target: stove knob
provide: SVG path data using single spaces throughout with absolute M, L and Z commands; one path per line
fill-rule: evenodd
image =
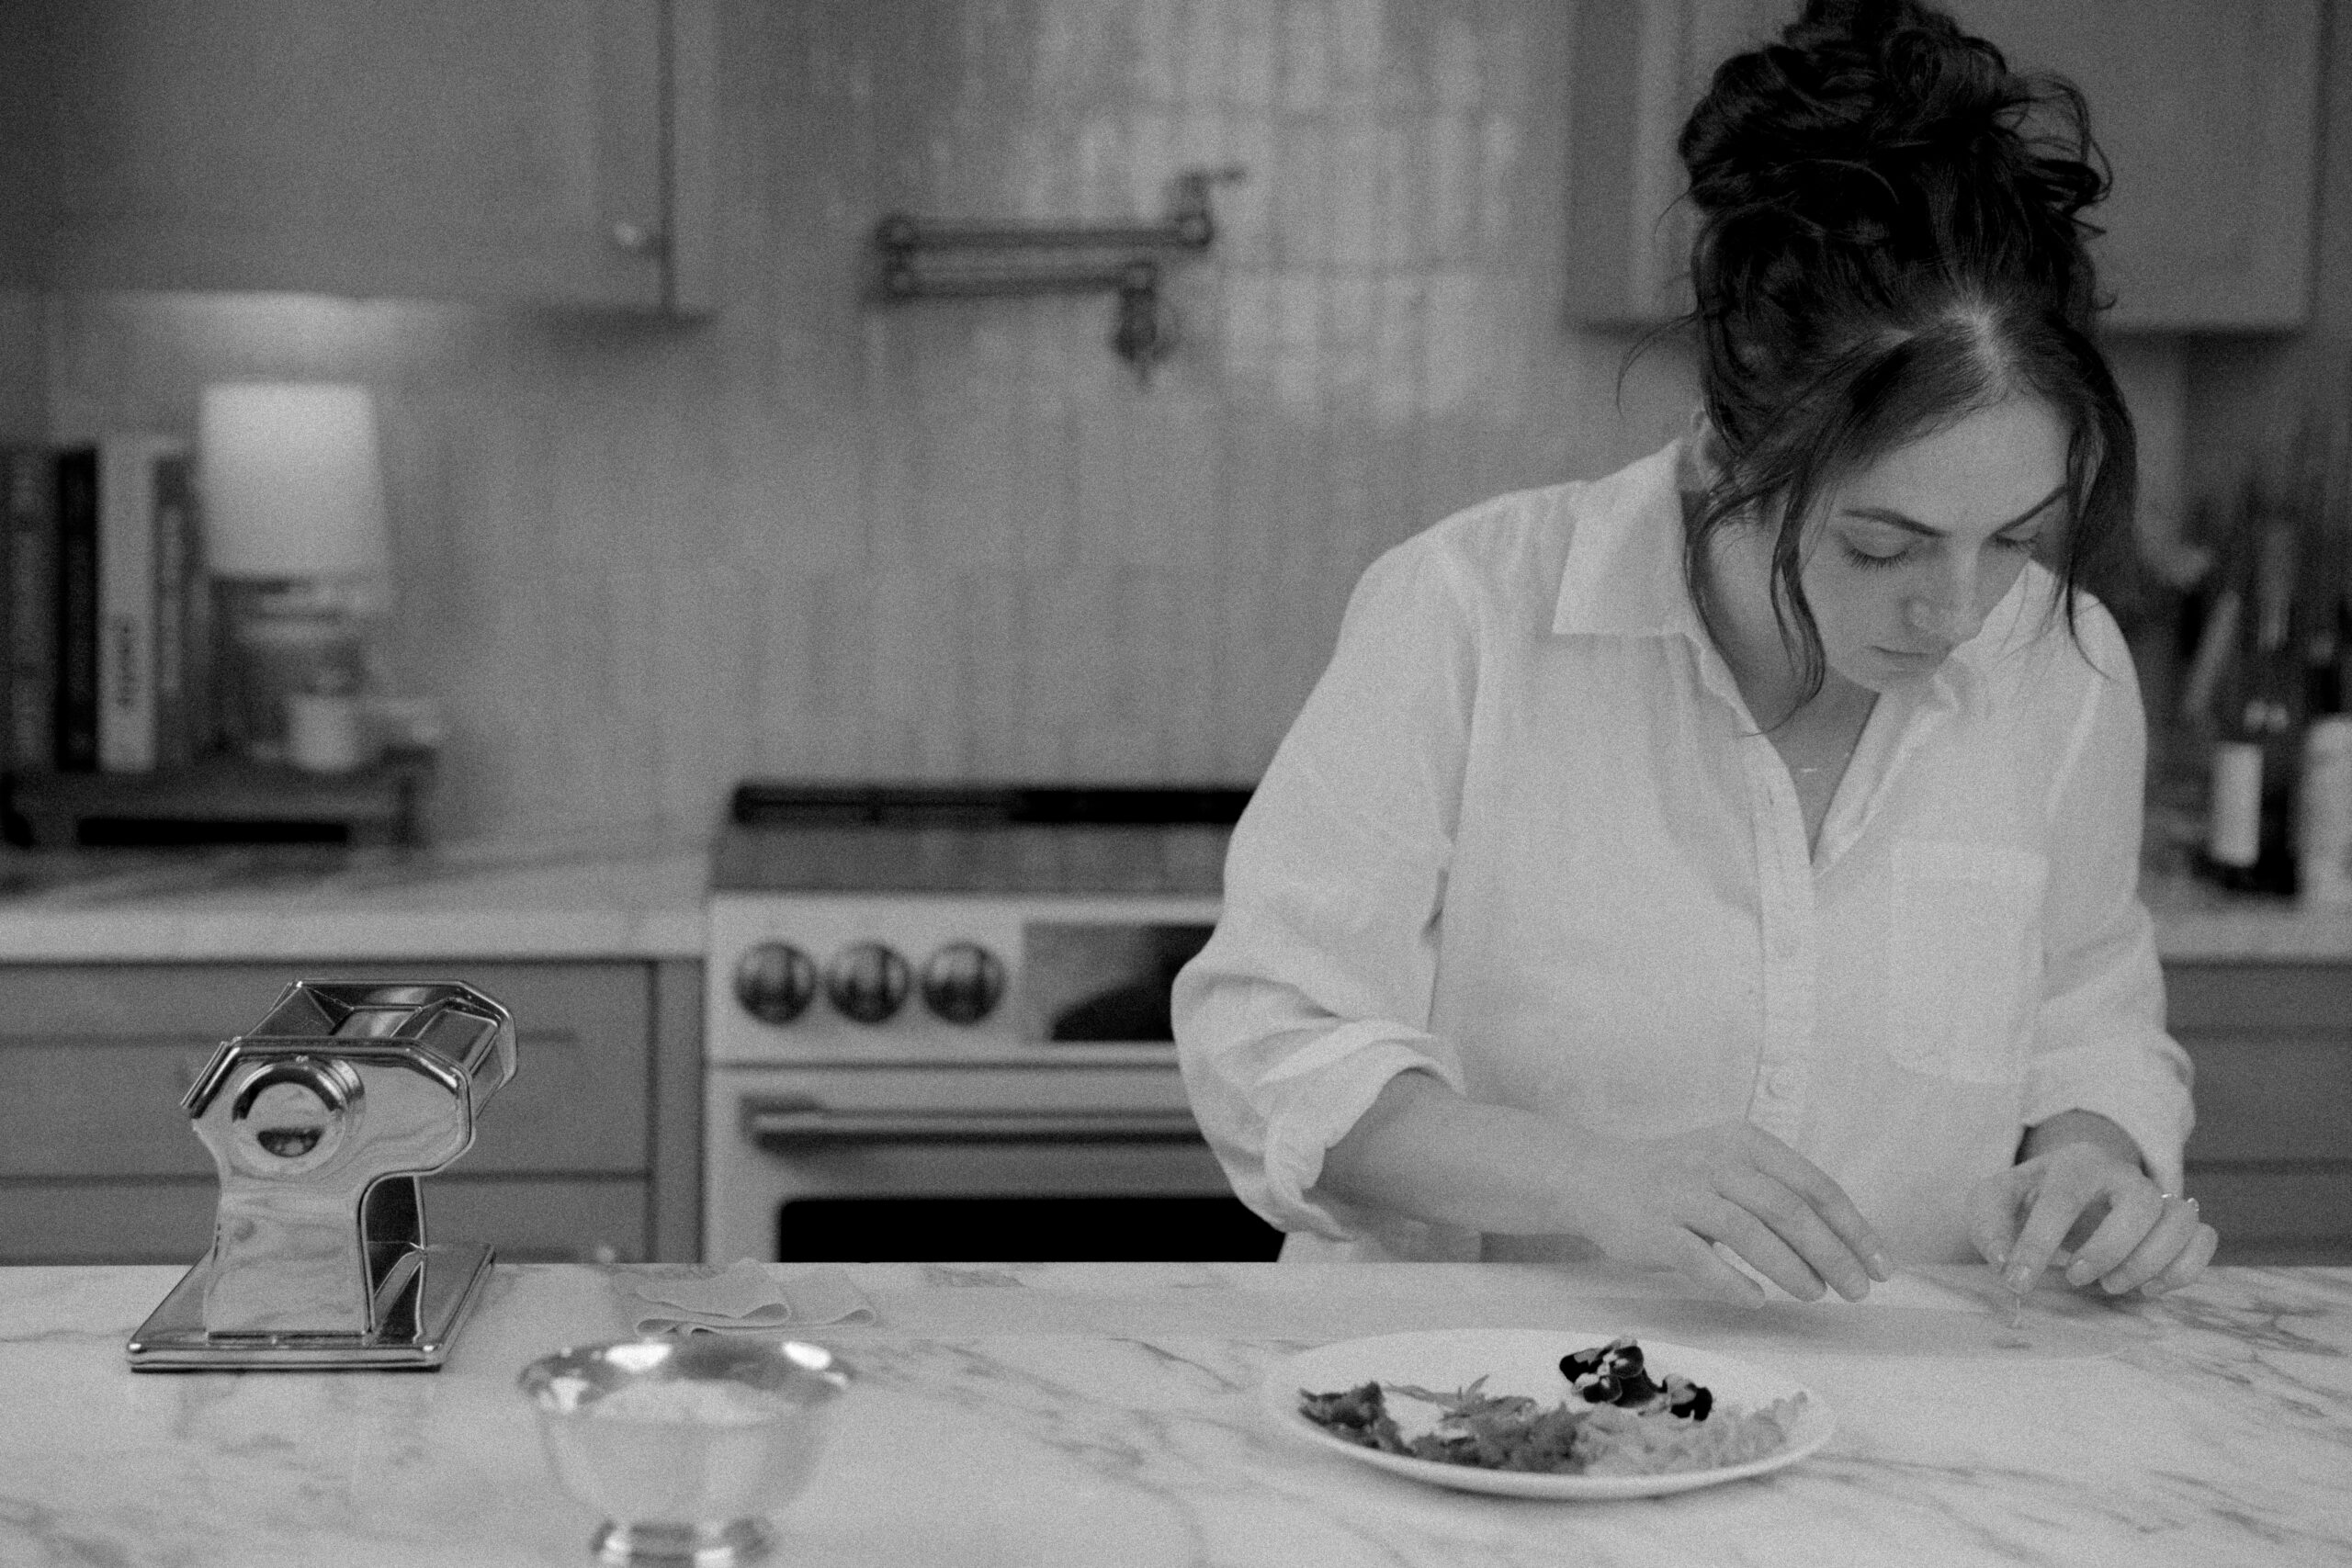
M 783 942 L 766 942 L 750 947 L 737 964 L 733 979 L 736 998 L 748 1012 L 767 1022 L 779 1025 L 792 1022 L 806 1010 L 816 994 L 817 974 L 813 961 L 798 948 Z
M 853 944 L 835 954 L 828 966 L 825 980 L 827 997 L 835 1009 L 853 1021 L 868 1024 L 881 1023 L 896 1013 L 907 998 L 910 981 L 910 968 L 905 959 L 886 944 L 869 942 Z
M 968 941 L 947 943 L 930 954 L 922 976 L 922 998 L 930 1010 L 943 1021 L 969 1026 L 989 1015 L 1001 999 L 1005 987 L 1005 966 L 988 948 Z

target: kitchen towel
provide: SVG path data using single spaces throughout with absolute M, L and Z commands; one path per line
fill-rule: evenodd
M 788 1271 L 746 1258 L 719 1272 L 641 1278 L 632 1283 L 633 1293 L 653 1308 L 637 1320 L 637 1332 L 646 1336 L 697 1332 L 771 1332 L 798 1326 L 874 1321 L 876 1314 L 865 1296 L 841 1269 L 824 1267 Z

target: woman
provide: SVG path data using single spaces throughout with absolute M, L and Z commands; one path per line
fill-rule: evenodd
M 1680 139 L 1701 228 L 1692 256 L 1704 410 L 1690 436 L 1603 480 L 1506 496 L 1446 520 L 1376 561 L 1351 599 L 1335 654 L 1234 833 L 1217 932 L 1175 986 L 1176 1032 L 1193 1107 L 1241 1197 L 1289 1235 L 1284 1258 L 1585 1258 L 1677 1269 L 1725 1297 L 1863 1295 L 1892 1262 L 1989 1259 L 2021 1291 L 2055 1260 L 2075 1286 L 2161 1292 L 2195 1276 L 2215 1243 L 2180 1188 L 2189 1064 L 2162 1028 L 2162 984 L 2136 880 L 2144 731 L 2127 649 L 2080 579 L 2129 529 L 2132 428 L 2091 333 L 2098 296 L 2078 214 L 2102 193 L 2078 96 L 2064 84 L 2013 75 L 1996 51 L 1914 0 L 1815 0 L 1778 43 L 1726 62 Z

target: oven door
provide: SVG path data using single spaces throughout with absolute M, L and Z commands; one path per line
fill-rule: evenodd
M 747 1256 L 768 1260 L 1271 1260 L 1283 1237 L 1237 1201 L 1193 1121 L 1172 1064 L 900 1068 L 715 1067 L 707 1080 L 705 1258 L 718 1263 Z

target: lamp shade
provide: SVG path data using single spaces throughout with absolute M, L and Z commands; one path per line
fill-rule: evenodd
M 200 395 L 198 442 L 208 569 L 216 576 L 235 579 L 382 579 L 388 565 L 385 511 L 372 395 L 366 387 L 326 383 L 235 382 L 207 385 Z

